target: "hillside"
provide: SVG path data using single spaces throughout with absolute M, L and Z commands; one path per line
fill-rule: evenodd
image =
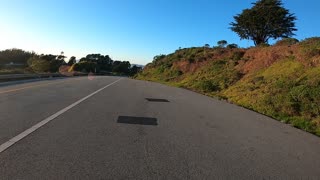
M 153 62 L 147 65 L 142 72 L 136 75 L 136 79 L 146 80 L 164 83 L 170 85 L 190 89 L 211 96 L 217 97 L 272 117 L 279 120 L 320 136 L 320 38 L 310 38 L 298 43 L 288 40 L 283 40 L 270 47 L 255 47 L 247 49 L 235 48 L 219 48 L 199 47 L 180 49 L 174 53 L 167 55 L 161 55 L 154 58 Z

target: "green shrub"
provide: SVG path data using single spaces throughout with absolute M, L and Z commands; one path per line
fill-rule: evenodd
M 223 48 L 229 43 L 225 40 L 221 40 L 217 42 L 217 45 L 221 48 Z
M 215 82 L 211 80 L 204 80 L 202 81 L 198 81 L 195 86 L 198 90 L 199 89 L 204 92 L 212 92 L 220 90 L 219 85 Z
M 290 118 L 290 123 L 295 127 L 305 130 L 305 131 L 314 132 L 314 128 L 311 122 L 306 119 L 299 117 L 292 117 L 294 118 Z
M 231 59 L 237 61 L 241 60 L 243 57 L 245 53 L 244 51 L 235 51 L 237 52 L 233 52 Z
M 232 49 L 238 48 L 240 47 L 236 44 L 229 44 L 228 46 L 227 44 L 227 48 Z
M 303 54 L 308 58 L 312 58 L 312 57 L 320 55 L 320 37 L 314 37 L 312 38 L 308 38 L 302 41 L 301 42 L 300 44 L 302 48 L 301 49 Z
M 256 76 L 258 77 L 254 77 L 251 82 L 254 84 L 257 84 L 265 82 L 264 81 L 264 77 L 262 76 Z
M 192 54 L 188 56 L 187 59 L 189 63 L 194 63 L 195 61 L 195 57 L 197 57 L 193 54 Z
M 183 74 L 183 72 L 178 69 L 173 69 L 171 70 L 172 69 L 168 70 L 168 71 L 167 75 L 170 79 L 175 78 Z
M 315 46 L 319 47 L 320 45 L 320 37 L 310 37 L 312 38 L 307 38 L 300 42 L 300 44 L 306 46 L 304 45 Z
M 258 47 L 269 47 L 271 46 L 267 43 L 262 43 L 258 45 L 256 46 Z
M 275 45 L 282 46 L 288 46 L 296 44 L 300 41 L 299 40 L 294 38 L 285 38 L 283 39 L 282 39 L 278 41 L 277 41 Z

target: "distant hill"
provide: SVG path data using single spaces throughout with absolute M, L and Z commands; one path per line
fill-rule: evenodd
M 310 38 L 298 43 L 287 39 L 280 41 L 275 45 L 268 47 L 254 47 L 246 49 L 238 48 L 221 48 L 197 47 L 182 49 L 168 55 L 160 55 L 155 57 L 152 63 L 148 64 L 136 77 L 137 79 L 154 81 L 189 89 L 211 96 L 218 97 L 272 117 L 320 136 L 320 38 Z

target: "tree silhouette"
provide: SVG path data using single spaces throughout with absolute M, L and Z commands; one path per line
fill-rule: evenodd
M 74 56 L 70 57 L 70 58 L 67 64 L 70 66 L 71 66 L 76 63 L 76 58 L 77 57 Z
M 222 48 L 223 48 L 229 43 L 225 40 L 221 40 L 217 42 L 218 46 Z
M 289 13 L 289 10 L 284 8 L 281 0 L 259 0 L 255 3 L 253 3 L 254 6 L 250 9 L 244 9 L 241 14 L 234 16 L 235 22 L 230 23 L 231 27 L 230 29 L 235 32 L 239 35 L 241 39 L 248 39 L 253 40 L 255 45 L 267 44 L 269 39 L 271 38 L 275 39 L 280 38 L 287 38 L 293 36 L 294 34 L 293 32 L 297 30 L 295 27 L 295 22 L 296 18 L 293 14 Z

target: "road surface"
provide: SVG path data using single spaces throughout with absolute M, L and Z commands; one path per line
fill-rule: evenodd
M 207 97 L 187 90 L 165 86 L 160 84 L 117 77 L 81 77 L 73 78 L 39 81 L 0 87 L 0 179 L 186 179 L 320 179 L 320 138 L 243 108 Z

